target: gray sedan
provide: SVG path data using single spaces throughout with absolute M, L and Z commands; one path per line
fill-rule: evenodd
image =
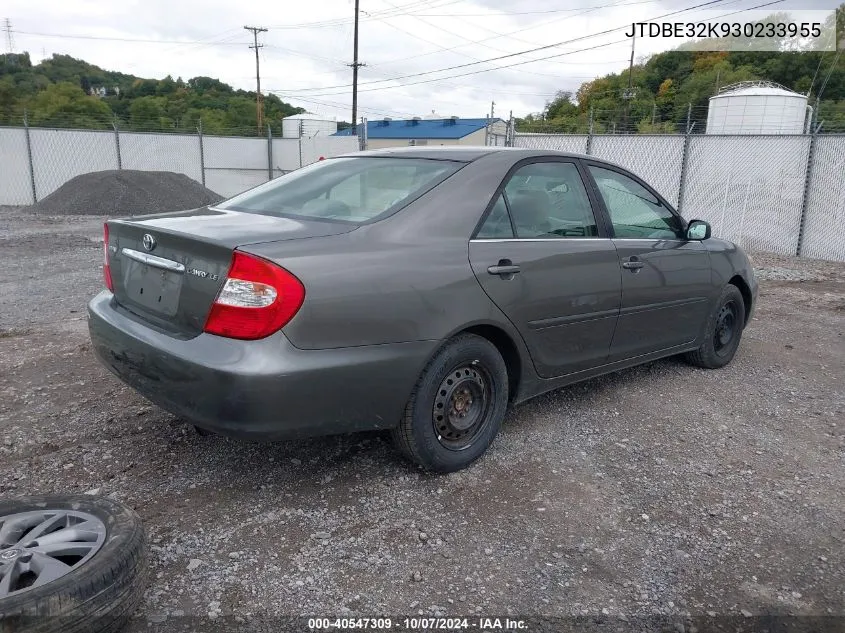
M 439 147 L 371 151 L 320 161 L 211 207 L 106 222 L 103 290 L 89 304 L 89 329 L 95 352 L 107 368 L 151 401 L 203 429 L 235 437 L 267 440 L 378 429 L 389 429 L 401 453 L 429 470 L 446 472 L 464 468 L 484 453 L 497 434 L 508 406 L 571 383 L 679 353 L 699 367 L 720 368 L 732 360 L 755 305 L 758 287 L 749 260 L 737 245 L 713 237 L 706 221 L 686 221 L 652 187 L 621 167 L 586 156 L 520 149 Z

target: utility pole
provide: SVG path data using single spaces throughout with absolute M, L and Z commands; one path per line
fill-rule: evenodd
M 492 101 L 491 104 L 490 116 L 491 120 L 494 118 L 494 115 L 495 101 Z
M 260 81 L 259 50 L 264 45 L 259 45 L 257 38 L 259 32 L 267 32 L 267 28 L 244 26 L 244 29 L 252 32 L 254 37 L 254 45 L 248 46 L 255 50 L 256 68 L 256 101 L 257 123 L 258 134 L 262 134 L 263 128 L 263 110 L 261 96 Z
M 358 71 L 359 67 L 365 66 L 367 64 L 359 63 L 358 58 L 359 26 L 359 0 L 355 0 L 354 31 L 353 56 L 353 61 L 350 65 L 353 70 L 353 84 L 352 107 L 352 118 L 351 122 L 353 130 L 357 130 L 357 115 Z
M 623 125 L 623 133 L 627 131 L 630 106 L 630 102 L 634 97 L 634 93 L 632 83 L 632 77 L 635 52 L 635 44 L 636 32 L 634 31 L 632 38 L 632 45 L 629 68 L 629 75 L 628 88 L 623 94 L 623 98 L 625 101 L 625 107 Z

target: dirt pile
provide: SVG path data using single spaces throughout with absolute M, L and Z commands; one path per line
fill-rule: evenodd
M 32 211 L 54 215 L 80 215 L 127 216 L 190 209 L 221 201 L 222 197 L 184 174 L 160 171 L 108 170 L 83 174 L 70 180 L 48 196 L 31 207 Z

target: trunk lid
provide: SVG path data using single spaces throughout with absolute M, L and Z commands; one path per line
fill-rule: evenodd
M 251 244 L 336 235 L 353 231 L 357 226 L 343 223 L 293 219 L 207 208 L 195 210 L 109 221 L 109 258 L 115 298 L 120 305 L 156 328 L 181 337 L 192 337 L 202 332 L 210 309 L 225 280 L 235 249 Z

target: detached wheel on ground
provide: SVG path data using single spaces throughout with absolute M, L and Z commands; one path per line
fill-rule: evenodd
M 407 458 L 429 470 L 437 472 L 452 472 L 467 467 L 484 453 L 497 434 L 507 409 L 508 393 L 508 377 L 506 365 L 495 346 L 487 340 L 476 335 L 462 334 L 447 342 L 427 365 L 417 383 L 407 405 L 402 421 L 392 432 L 395 445 Z
M 685 357 L 687 361 L 696 366 L 711 369 L 723 367 L 733 359 L 739 345 L 745 324 L 745 308 L 742 294 L 736 286 L 729 284 L 723 290 L 708 320 L 703 344 L 695 351 L 688 353 Z
M 135 512 L 111 500 L 83 495 L 41 496 L 0 501 L 0 633 L 114 633 L 122 629 L 142 599 L 147 577 L 147 545 L 142 523 Z

